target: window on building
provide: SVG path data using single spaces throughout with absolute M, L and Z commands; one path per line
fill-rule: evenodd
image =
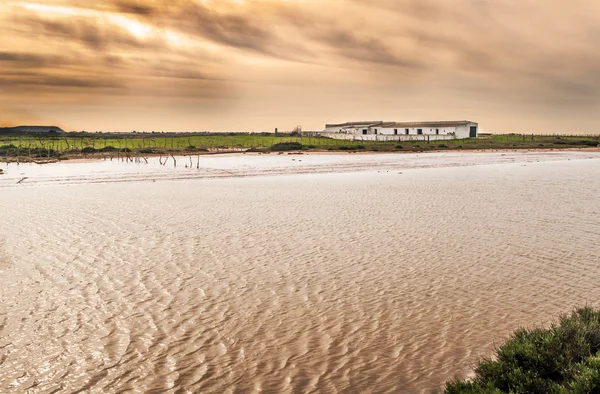
M 363 135 L 365 135 L 369 132 L 368 131 L 367 129 L 363 129 L 362 132 Z
M 378 130 L 376 129 L 374 129 L 374 134 L 378 134 Z
M 436 134 L 439 135 L 439 129 L 436 129 Z
M 410 131 L 409 129 L 405 129 L 405 134 L 408 135 L 409 135 Z
M 417 129 L 417 133 L 418 135 L 422 135 L 423 133 L 423 129 Z
M 394 129 L 394 134 L 397 135 L 398 133 L 398 129 Z

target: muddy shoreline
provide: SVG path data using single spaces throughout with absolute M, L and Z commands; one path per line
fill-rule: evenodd
M 275 152 L 257 152 L 245 150 L 226 150 L 202 152 L 174 152 L 168 154 L 152 153 L 148 154 L 130 153 L 123 154 L 117 153 L 110 153 L 70 154 L 55 158 L 4 157 L 0 157 L 0 163 L 11 164 L 30 163 L 41 164 L 50 164 L 62 162 L 74 162 L 72 163 L 108 160 L 136 161 L 151 158 L 189 157 L 224 156 L 265 156 L 288 155 L 332 155 L 336 156 L 361 155 L 373 155 L 396 154 L 404 155 L 408 154 L 449 153 L 481 153 L 504 152 L 593 152 L 600 151 L 600 147 L 556 148 L 549 148 L 545 147 L 535 148 L 529 147 L 525 148 L 513 147 L 504 149 L 456 149 L 452 148 L 444 149 L 419 149 L 391 151 L 376 151 L 372 150 L 366 151 L 342 151 L 320 150 L 310 150 Z

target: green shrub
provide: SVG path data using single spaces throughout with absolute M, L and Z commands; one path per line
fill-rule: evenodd
M 362 145 L 357 145 L 355 146 L 341 146 L 338 148 L 339 150 L 350 151 L 354 151 L 364 149 L 366 148 Z
M 264 153 L 270 151 L 266 148 L 260 148 L 252 147 L 254 148 L 247 149 L 246 152 L 257 153 Z
M 306 148 L 300 143 L 296 142 L 280 142 L 282 143 L 278 143 L 271 146 L 271 150 L 274 151 L 287 151 L 302 150 Z
M 19 148 L 12 144 L 8 144 L 10 145 L 6 145 L 0 146 L 0 154 L 4 155 L 8 153 L 10 151 L 14 151 L 15 154 L 18 149 Z
M 517 330 L 504 344 L 497 348 L 494 356 L 480 362 L 475 369 L 475 377 L 470 381 L 458 380 L 447 383 L 444 392 L 448 394 L 493 393 L 530 393 L 534 394 L 559 393 L 600 393 L 600 311 L 587 307 L 575 311 L 569 316 L 563 316 L 558 324 L 554 324 L 548 329 Z
M 577 145 L 589 146 L 594 147 L 598 145 L 598 142 L 593 140 L 558 140 L 558 139 L 553 141 L 554 144 L 561 145 L 572 145 L 579 146 Z

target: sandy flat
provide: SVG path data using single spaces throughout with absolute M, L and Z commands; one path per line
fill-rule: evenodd
M 586 150 L 476 151 L 426 152 L 397 154 L 393 153 L 333 153 L 315 152 L 308 154 L 234 154 L 187 156 L 175 156 L 176 164 L 172 158 L 149 157 L 147 162 L 126 162 L 117 158 L 96 160 L 80 159 L 41 165 L 31 163 L 13 164 L 3 164 L 5 173 L 0 178 L 0 187 L 25 186 L 29 185 L 151 181 L 186 179 L 206 179 L 238 177 L 338 173 L 379 171 L 402 171 L 426 168 L 436 168 L 518 163 L 524 164 L 538 162 L 600 159 L 600 151 L 593 149 Z

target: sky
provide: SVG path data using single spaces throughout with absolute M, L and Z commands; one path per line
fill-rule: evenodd
M 360 120 L 408 121 L 467 120 L 479 122 L 481 132 L 505 133 L 600 134 L 600 0 L 351 0 L 1 0 L 0 5 L 0 126 L 27 124 L 54 124 L 71 131 L 257 131 L 290 130 L 300 125 L 303 130 L 323 130 L 324 124 Z

